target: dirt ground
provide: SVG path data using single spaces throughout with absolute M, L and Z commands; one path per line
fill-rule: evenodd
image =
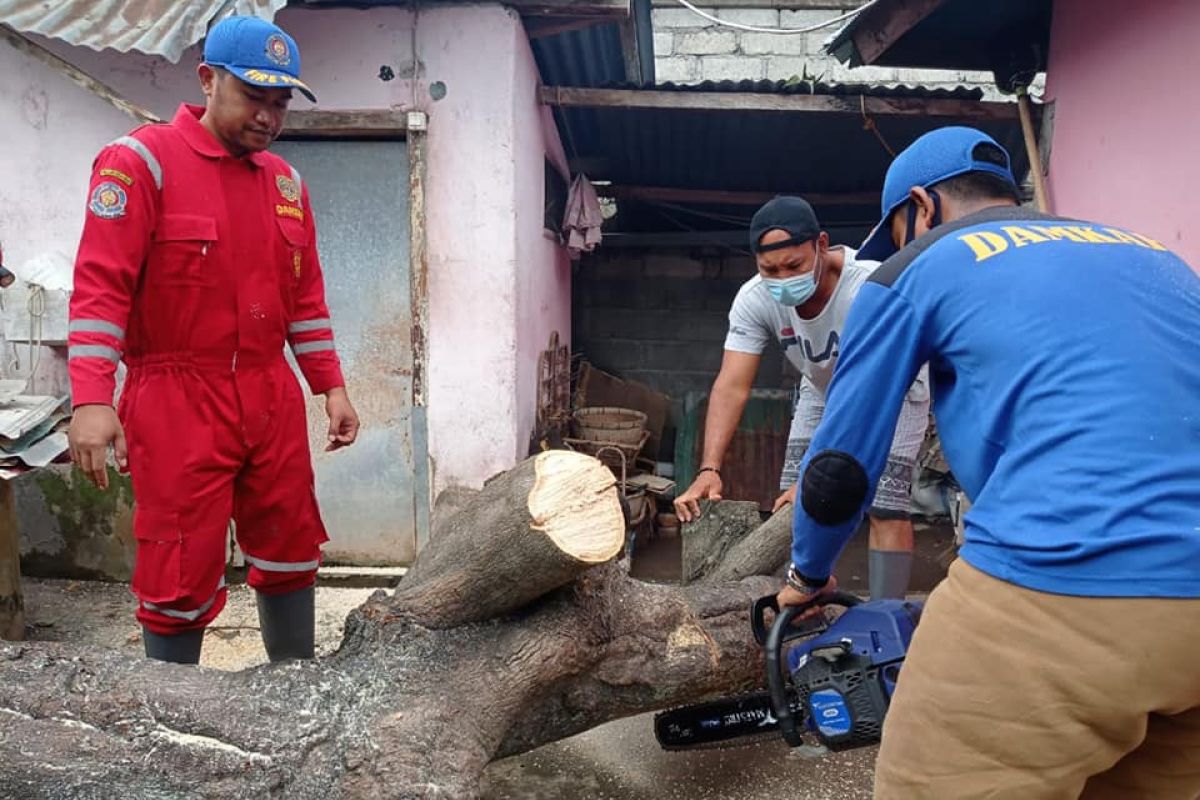
M 483 800 L 673 800 L 778 800 L 857 800 L 869 798 L 875 749 L 815 757 L 810 753 L 792 751 L 780 742 L 767 742 L 748 747 L 680 754 L 660 751 L 653 737 L 651 714 L 617 721 L 580 735 L 492 765 L 484 777 Z M 142 657 L 141 633 L 133 618 L 134 601 L 125 584 L 26 578 L 23 583 L 29 639 L 116 648 L 132 657 Z M 203 666 L 233 670 L 265 662 L 251 589 L 243 585 L 230 586 L 228 605 L 207 634 L 202 657 Z M 345 615 L 377 589 L 317 587 L 317 654 L 331 653 L 340 643 Z

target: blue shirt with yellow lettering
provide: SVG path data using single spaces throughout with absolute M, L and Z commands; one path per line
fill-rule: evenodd
M 802 496 L 795 509 L 793 561 L 798 572 L 809 577 L 827 575 L 871 499 L 867 494 L 857 512 L 834 520 L 816 510 L 830 501 L 830 487 L 869 486 L 881 475 L 902 397 L 919 369 L 928 360 L 934 401 L 934 413 L 949 466 L 974 504 L 966 516 L 961 557 L 980 571 L 1029 589 L 1080 596 L 1200 597 L 1200 277 L 1157 241 L 1116 227 L 1057 218 L 1013 206 L 990 208 L 937 228 L 886 261 L 862 287 L 843 330 L 841 356 L 827 397 L 827 409 L 802 465 Z M 827 454 L 841 469 L 819 475 L 803 473 L 814 458 Z M 829 483 L 829 476 L 848 474 L 841 466 L 849 464 L 856 480 Z

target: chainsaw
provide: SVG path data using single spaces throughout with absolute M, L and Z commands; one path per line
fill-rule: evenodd
M 839 591 L 804 605 L 779 608 L 775 594 L 758 599 L 751 608 L 751 624 L 755 639 L 765 652 L 767 690 L 664 711 L 655 716 L 655 735 L 663 750 L 678 750 L 738 746 L 781 735 L 792 748 L 805 744 L 805 734 L 834 752 L 873 744 L 880 740 L 882 725 L 904 658 L 922 610 L 922 603 L 902 600 L 863 600 Z M 815 605 L 844 607 L 845 611 L 832 622 L 823 619 L 796 624 L 797 618 Z M 767 628 L 766 612 L 774 611 L 774 622 Z M 785 645 L 799 641 L 786 650 Z

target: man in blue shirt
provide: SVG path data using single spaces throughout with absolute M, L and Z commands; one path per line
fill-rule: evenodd
M 826 412 L 805 458 L 794 526 L 792 563 L 780 605 L 795 605 L 836 586 L 831 567 L 871 499 L 905 392 L 922 363 L 929 362 L 934 411 L 947 460 L 972 502 L 959 559 L 926 605 L 885 724 L 876 777 L 876 798 L 1196 798 L 1200 793 L 1200 356 L 1200 277 L 1158 241 L 1118 227 L 1051 216 L 1020 207 L 1007 152 L 982 132 L 957 126 L 927 133 L 896 158 L 885 179 L 881 219 L 859 256 L 886 261 L 861 289 L 847 321 Z

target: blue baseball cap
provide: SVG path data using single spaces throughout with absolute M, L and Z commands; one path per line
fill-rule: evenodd
M 222 67 L 246 83 L 267 88 L 295 88 L 315 103 L 314 92 L 300 78 L 300 52 L 293 38 L 275 24 L 254 16 L 232 16 L 222 20 L 209 31 L 204 48 L 204 62 L 212 66 Z
M 869 260 L 882 261 L 898 251 L 891 237 L 890 218 L 895 211 L 908 200 L 910 189 L 915 186 L 925 188 L 969 172 L 988 172 L 1007 180 L 1016 190 L 1017 184 L 1011 170 L 1011 160 L 1008 152 L 987 134 L 977 129 L 960 126 L 950 126 L 931 131 L 921 136 L 895 158 L 887 171 L 881 199 L 881 219 L 860 247 L 856 257 Z M 979 145 L 991 145 L 979 151 Z

